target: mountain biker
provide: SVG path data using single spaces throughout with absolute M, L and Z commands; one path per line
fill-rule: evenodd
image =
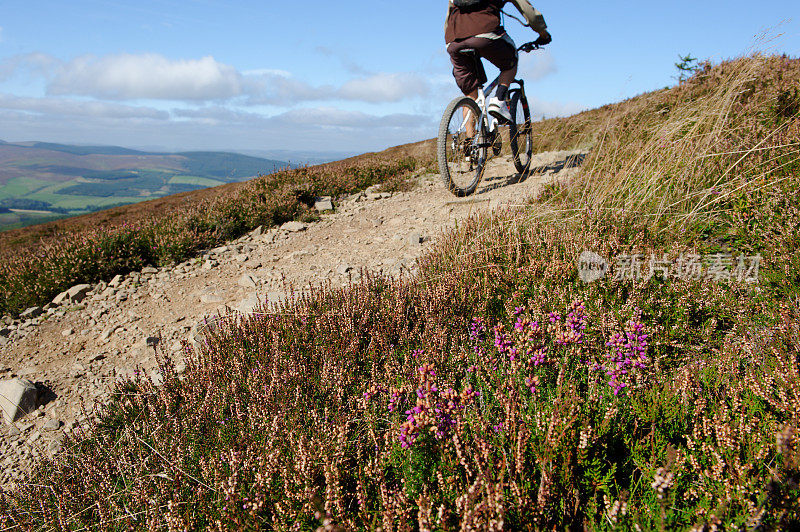
M 479 57 L 487 59 L 500 70 L 499 84 L 494 96 L 490 98 L 487 106 L 488 112 L 502 123 L 512 122 L 506 97 L 509 86 L 516 76 L 518 63 L 518 55 L 514 41 L 506 33 L 501 21 L 501 11 L 506 3 L 512 3 L 525 19 L 528 26 L 540 35 L 534 44 L 545 45 L 552 41 L 543 16 L 539 11 L 532 7 L 528 0 L 449 0 L 448 12 L 445 27 L 445 39 L 453 67 L 453 75 L 458 86 L 464 94 L 474 99 L 478 98 L 478 89 L 486 80 L 482 68 L 470 56 L 460 53 L 466 49 L 474 49 Z

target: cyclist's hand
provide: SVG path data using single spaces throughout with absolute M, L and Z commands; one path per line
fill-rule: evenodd
M 552 38 L 550 34 L 546 30 L 539 34 L 539 38 L 533 43 L 537 45 L 538 46 L 543 46 L 548 44 L 552 42 Z

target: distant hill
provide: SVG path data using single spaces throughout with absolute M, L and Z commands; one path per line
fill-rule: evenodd
M 13 209 L 20 205 L 37 205 L 36 212 L 4 212 L 0 220 L 0 231 L 33 223 L 91 212 L 111 207 L 159 198 L 164 196 L 246 180 L 259 174 L 267 174 L 291 165 L 285 161 L 225 152 L 198 151 L 194 152 L 168 153 L 144 151 L 114 146 L 78 146 L 44 142 L 29 142 L 11 143 L 0 140 L 0 206 Z
M 112 146 L 73 146 L 54 143 L 38 142 L 22 143 L 17 145 L 35 148 L 56 151 L 78 155 L 90 155 L 94 154 L 105 155 L 148 155 L 148 153 L 120 147 Z

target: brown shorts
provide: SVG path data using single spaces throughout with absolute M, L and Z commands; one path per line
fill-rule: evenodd
M 491 39 L 480 37 L 473 37 L 451 43 L 447 47 L 453 66 L 453 72 L 457 85 L 465 95 L 470 94 L 487 81 L 485 72 L 481 63 L 474 60 L 472 56 L 459 52 L 464 49 L 472 49 L 476 50 L 480 58 L 485 58 L 503 72 L 517 67 L 518 61 L 518 56 L 515 45 L 505 34 L 501 39 Z

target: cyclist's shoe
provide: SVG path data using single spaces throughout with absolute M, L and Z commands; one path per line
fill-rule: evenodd
M 491 115 L 501 123 L 508 124 L 512 122 L 511 114 L 509 109 L 508 102 L 497 98 L 496 95 L 489 99 L 488 108 L 488 113 Z

